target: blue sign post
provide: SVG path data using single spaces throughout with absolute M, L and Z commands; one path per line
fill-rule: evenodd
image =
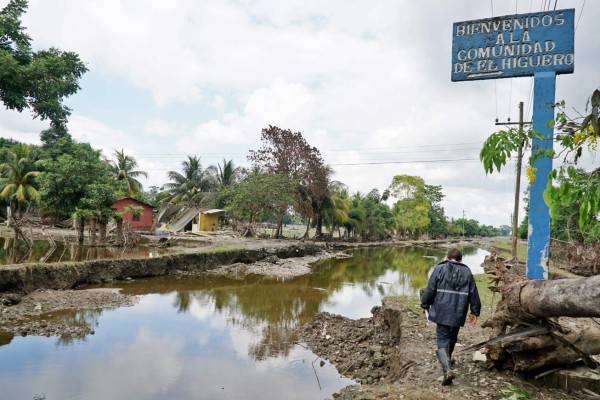
M 572 73 L 574 69 L 574 9 L 561 10 L 506 16 L 454 23 L 453 28 L 452 65 L 451 81 L 461 81 L 530 76 L 534 78 L 533 130 L 540 133 L 543 137 L 534 139 L 532 145 L 532 156 L 546 149 L 552 149 L 553 141 L 553 128 L 546 126 L 554 117 L 556 74 Z M 549 209 L 543 199 L 543 193 L 548 184 L 548 176 L 552 169 L 552 159 L 546 155 L 540 155 L 533 163 L 536 178 L 530 188 L 527 270 L 527 277 L 535 279 L 548 279 L 548 257 L 550 233 L 550 222 Z

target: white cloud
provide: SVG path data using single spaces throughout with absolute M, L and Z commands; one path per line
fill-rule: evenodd
M 105 156 L 109 156 L 114 153 L 115 149 L 120 150 L 123 146 L 123 140 L 127 137 L 126 133 L 118 129 L 115 129 L 101 122 L 84 116 L 74 115 L 69 119 L 68 126 L 69 132 L 74 139 L 80 142 L 90 143 L 96 148 L 100 148 Z M 130 155 L 131 151 L 125 153 Z
M 308 126 L 313 102 L 313 98 L 306 87 L 297 83 L 289 83 L 279 78 L 274 80 L 269 87 L 260 88 L 252 92 L 248 97 L 241 115 L 233 113 L 224 115 L 221 120 L 215 119 L 200 125 L 196 128 L 191 136 L 183 137 L 179 142 L 179 150 L 192 152 L 212 151 L 220 145 L 257 145 L 258 133 L 262 128 L 273 125 L 294 130 L 302 130 Z
M 42 121 L 38 119 L 33 119 L 30 113 L 26 111 L 20 113 L 14 110 L 8 110 L 0 107 L 0 137 L 13 139 L 27 143 L 40 144 L 39 135 L 42 130 L 48 129 L 49 125 L 49 121 Z

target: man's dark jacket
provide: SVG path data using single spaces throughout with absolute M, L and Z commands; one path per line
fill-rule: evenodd
M 474 278 L 468 266 L 458 262 L 445 260 L 435 267 L 421 300 L 421 307 L 429 312 L 429 320 L 438 324 L 459 327 L 465 324 L 468 309 L 469 305 L 472 314 L 479 316 L 481 308 L 481 304 Z

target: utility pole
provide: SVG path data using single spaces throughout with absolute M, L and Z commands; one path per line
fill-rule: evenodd
M 463 215 L 463 240 L 465 236 L 465 212 L 464 210 L 462 211 Z
M 520 190 L 520 186 L 523 151 L 523 140 L 521 140 L 518 145 L 517 163 L 516 170 L 516 182 L 515 186 L 514 209 L 512 216 L 512 255 L 513 259 L 517 260 L 517 241 L 518 219 L 519 208 Z M 523 102 L 519 102 L 519 135 L 523 135 L 523 128 L 525 124 L 531 125 L 530 121 L 526 123 L 523 120 Z M 496 121 L 496 125 L 507 125 L 518 124 L 516 123 L 510 122 L 510 118 L 508 122 L 502 123 Z
M 518 153 L 516 175 L 516 182 L 515 195 L 513 216 L 512 233 L 512 257 L 518 261 L 517 256 L 517 241 L 518 219 L 519 208 L 520 190 L 520 184 L 522 163 L 523 149 L 523 140 L 520 140 L 518 146 Z M 519 102 L 519 135 L 522 136 L 524 123 L 523 120 L 523 102 Z

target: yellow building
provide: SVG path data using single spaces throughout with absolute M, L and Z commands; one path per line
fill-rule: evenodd
M 198 218 L 199 223 L 198 225 L 199 231 L 214 231 L 218 230 L 218 225 L 219 227 L 218 220 L 219 214 L 225 210 L 219 209 L 201 209 Z

